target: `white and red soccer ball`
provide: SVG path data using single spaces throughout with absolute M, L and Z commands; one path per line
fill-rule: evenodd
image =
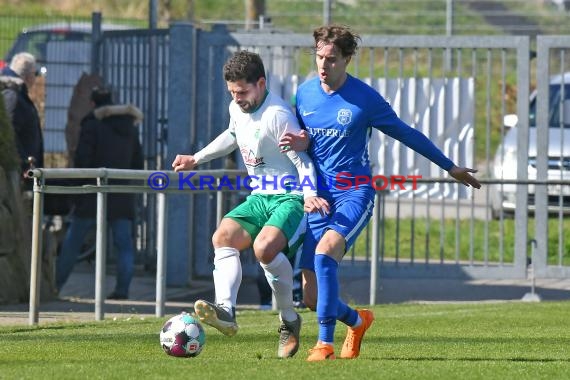
M 205 332 L 199 321 L 186 312 L 182 313 L 171 318 L 163 325 L 160 334 L 160 344 L 166 354 L 177 357 L 194 357 L 200 354 L 205 344 Z

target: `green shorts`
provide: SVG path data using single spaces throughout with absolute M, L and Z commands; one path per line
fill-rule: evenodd
M 284 253 L 290 258 L 294 258 L 303 241 L 306 225 L 306 219 L 304 215 L 304 201 L 302 195 L 284 194 L 267 195 L 257 194 L 252 194 L 247 197 L 245 201 L 229 212 L 223 217 L 233 219 L 243 227 L 249 234 L 254 242 L 261 229 L 265 226 L 273 226 L 279 228 L 288 240 L 288 247 L 285 248 Z

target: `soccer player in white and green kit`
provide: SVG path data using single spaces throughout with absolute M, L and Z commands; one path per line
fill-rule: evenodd
M 194 303 L 195 311 L 201 321 L 214 327 L 226 335 L 233 336 L 238 330 L 235 315 L 235 307 L 242 276 L 242 271 L 239 257 L 240 251 L 252 247 L 256 257 L 264 270 L 275 297 L 281 320 L 278 356 L 284 358 L 293 356 L 298 351 L 301 318 L 294 309 L 292 296 L 293 272 L 288 256 L 295 255 L 305 231 L 304 205 L 312 208 L 319 207 L 324 212 L 328 212 L 326 200 L 316 197 L 316 177 L 312 162 L 305 152 L 281 152 L 277 144 L 284 133 L 296 133 L 300 131 L 299 123 L 287 102 L 267 90 L 264 65 L 258 54 L 240 50 L 225 63 L 223 71 L 228 90 L 233 99 L 229 106 L 230 120 L 229 127 L 208 145 L 193 155 L 177 155 L 172 165 L 175 171 L 190 170 L 200 164 L 226 155 L 239 148 L 251 181 L 250 186 L 253 190 L 246 200 L 224 216 L 212 238 L 214 249 L 214 269 L 213 274 L 216 297 L 215 303 L 199 300 Z

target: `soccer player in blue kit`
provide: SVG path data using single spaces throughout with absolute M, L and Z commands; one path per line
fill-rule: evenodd
M 308 151 L 316 167 L 321 183 L 318 187 L 318 196 L 328 201 L 321 204 L 305 205 L 305 210 L 308 214 L 308 223 L 301 262 L 304 279 L 304 302 L 312 311 L 316 309 L 319 331 L 317 345 L 309 351 L 308 362 L 335 359 L 334 346 L 334 333 L 337 319 L 347 325 L 348 329 L 340 357 L 347 359 L 356 358 L 359 354 L 363 336 L 375 319 L 371 310 L 351 308 L 339 298 L 339 286 L 337 276 L 339 262 L 368 222 L 372 214 L 375 190 L 371 184 L 356 183 L 356 177 L 371 176 L 368 153 L 368 143 L 372 127 L 398 140 L 435 163 L 464 185 L 480 188 L 480 184 L 472 174 L 477 170 L 458 167 L 448 158 L 423 134 L 400 120 L 392 108 L 376 90 L 346 72 L 346 68 L 357 49 L 360 37 L 345 26 L 327 25 L 313 31 L 315 57 L 318 75 L 302 84 L 299 88 L 296 96 L 296 114 L 304 131 L 300 133 L 286 133 L 279 144 L 282 150 Z M 342 186 L 338 186 L 338 178 L 342 178 Z M 347 191 L 347 181 L 353 184 Z

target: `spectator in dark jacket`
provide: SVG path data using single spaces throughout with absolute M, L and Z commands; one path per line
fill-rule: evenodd
M 14 55 L 9 66 L 4 68 L 0 76 L 0 87 L 3 96 L 6 109 L 15 132 L 16 147 L 19 155 L 22 173 L 26 174 L 29 167 L 28 157 L 32 157 L 36 167 L 43 167 L 44 163 L 44 152 L 43 139 L 39 115 L 37 110 L 33 102 L 29 97 L 28 90 L 32 88 L 36 79 L 36 61 L 34 56 L 29 53 L 24 52 Z
M 95 108 L 82 120 L 80 136 L 74 160 L 76 168 L 96 168 L 100 167 L 124 169 L 143 169 L 142 152 L 137 125 L 142 119 L 142 111 L 131 105 L 113 105 L 111 91 L 102 87 L 96 87 L 91 94 L 91 99 Z M 110 193 L 108 197 L 107 217 L 113 233 L 113 243 L 118 248 L 117 267 L 117 279 L 115 289 L 107 298 L 111 299 L 127 299 L 134 268 L 133 222 L 135 211 L 135 201 L 134 194 L 118 194 Z M 56 286 L 59 291 L 67 280 L 72 270 L 87 234 L 96 225 L 96 194 L 77 196 L 76 207 L 56 265 Z

